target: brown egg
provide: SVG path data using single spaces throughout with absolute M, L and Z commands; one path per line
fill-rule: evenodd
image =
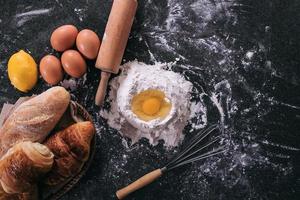
M 57 51 L 64 51 L 70 48 L 74 45 L 76 38 L 78 34 L 78 31 L 76 27 L 72 25 L 63 25 L 54 30 L 51 36 L 50 41 L 52 47 Z
M 78 51 L 74 50 L 66 50 L 62 55 L 61 59 L 62 65 L 66 73 L 73 77 L 78 78 L 82 76 L 86 73 L 87 68 L 86 63 L 84 59 Z
M 78 49 L 86 58 L 91 59 L 95 59 L 97 56 L 100 45 L 100 40 L 96 33 L 88 29 L 83 29 L 85 30 L 80 31 L 76 39 L 76 45 Z
M 41 75 L 45 81 L 51 85 L 55 85 L 59 83 L 63 78 L 63 72 L 61 64 L 59 59 L 56 57 L 52 55 L 47 55 L 43 57 L 40 62 L 40 68 L 39 68 Z

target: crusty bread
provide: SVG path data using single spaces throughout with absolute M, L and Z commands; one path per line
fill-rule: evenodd
M 15 144 L 21 141 L 43 142 L 50 132 L 55 126 L 63 114 L 66 110 L 69 104 L 70 100 L 70 94 L 62 87 L 52 87 L 52 88 L 39 95 L 34 97 L 18 106 L 13 112 L 7 119 L 3 125 L 0 130 L 0 158 L 5 154 L 7 150 Z

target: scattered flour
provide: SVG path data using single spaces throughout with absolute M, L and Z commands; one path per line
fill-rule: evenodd
M 41 15 L 46 15 L 50 13 L 53 9 L 52 8 L 48 9 L 49 8 L 45 9 L 41 9 L 33 10 L 27 12 L 19 13 L 15 15 L 16 25 L 17 27 L 21 27 L 22 26 L 27 22 L 33 19 L 34 18 L 39 17 Z
M 68 80 L 66 79 L 61 82 L 61 86 L 67 89 L 71 89 L 69 90 L 73 91 L 77 89 L 77 83 L 75 79 L 73 78 L 72 78 Z
M 254 51 L 248 51 L 246 54 L 246 58 L 250 60 L 252 59 L 255 53 Z
M 103 110 L 101 112 L 102 117 L 106 118 L 110 126 L 120 131 L 123 136 L 129 137 L 132 141 L 134 143 L 143 137 L 149 139 L 150 144 L 155 145 L 157 144 L 159 140 L 164 140 L 166 146 L 177 146 L 184 137 L 182 132 L 189 119 L 196 115 L 191 110 L 190 93 L 193 87 L 192 83 L 186 80 L 179 74 L 172 71 L 166 70 L 167 64 L 157 63 L 154 65 L 148 65 L 144 63 L 134 61 L 126 63 L 122 67 L 122 71 L 121 75 L 113 79 L 110 84 L 111 90 L 109 95 L 109 99 L 111 102 L 110 112 Z M 172 104 L 171 110 L 168 116 L 164 119 L 157 119 L 146 122 L 139 119 L 131 110 L 131 100 L 134 95 L 148 89 L 157 89 L 163 91 Z M 199 109 L 193 109 L 194 111 L 199 113 Z

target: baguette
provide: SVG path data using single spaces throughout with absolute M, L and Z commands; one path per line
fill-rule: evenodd
M 15 144 L 21 141 L 26 141 L 37 142 L 42 143 L 52 130 L 58 122 L 67 108 L 70 102 L 70 94 L 62 87 L 53 87 L 39 95 L 34 97 L 18 106 L 13 112 L 7 119 L 4 123 L 0 130 L 0 159 L 7 151 L 7 150 Z

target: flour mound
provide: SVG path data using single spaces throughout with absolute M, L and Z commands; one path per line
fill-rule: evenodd
M 184 137 L 182 132 L 188 121 L 191 115 L 191 104 L 190 99 L 191 97 L 192 83 L 184 79 L 184 77 L 172 71 L 167 70 L 167 64 L 157 63 L 154 65 L 149 65 L 136 61 L 125 63 L 121 68 L 122 70 L 121 74 L 110 82 L 110 88 L 109 99 L 111 103 L 110 111 L 101 110 L 101 116 L 107 119 L 109 125 L 113 128 L 117 129 L 122 135 L 131 139 L 133 144 L 143 137 L 148 139 L 150 144 L 157 145 L 159 140 L 164 140 L 165 146 L 177 146 Z M 168 116 L 163 119 L 157 119 L 146 122 L 138 118 L 131 110 L 131 101 L 134 95 L 149 89 L 155 89 L 163 91 L 172 104 L 171 110 Z

